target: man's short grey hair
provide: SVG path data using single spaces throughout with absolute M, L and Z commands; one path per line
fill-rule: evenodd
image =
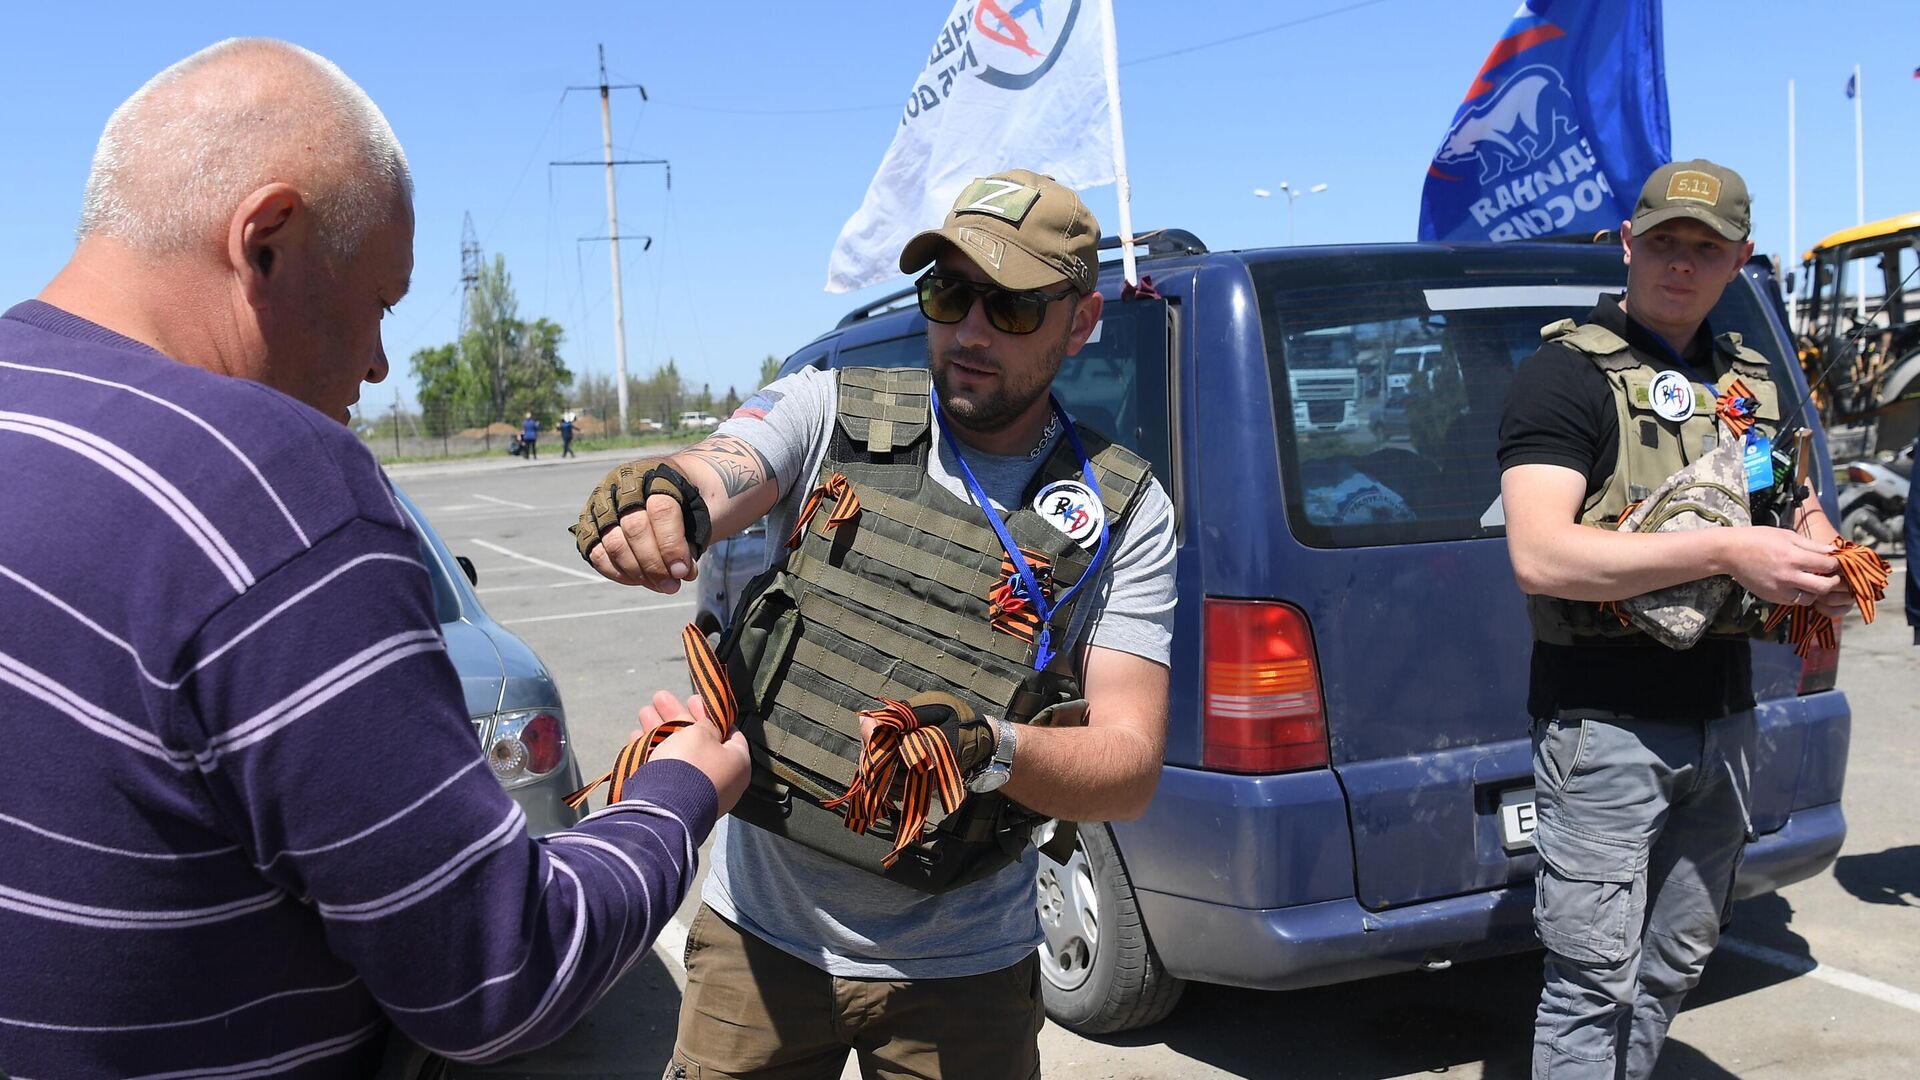
M 99 140 L 86 189 L 78 236 L 109 236 L 151 255 L 170 255 L 223 241 L 227 222 L 242 199 L 265 184 L 283 180 L 298 188 L 314 212 L 319 244 L 335 258 L 351 257 L 372 229 L 392 219 L 396 192 L 411 202 L 412 182 L 406 158 L 384 115 L 363 90 L 330 61 L 301 47 L 275 40 L 231 38 L 208 47 L 158 73 L 113 112 Z

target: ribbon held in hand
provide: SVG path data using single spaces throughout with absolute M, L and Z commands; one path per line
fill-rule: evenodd
M 731 736 L 738 718 L 738 706 L 722 665 L 702 634 L 696 627 L 689 625 L 683 629 L 683 646 L 694 690 L 704 704 L 709 719 L 718 729 L 723 740 Z M 644 737 L 632 740 L 617 753 L 613 769 L 563 799 L 567 807 L 578 809 L 602 783 L 610 785 L 609 804 L 624 798 L 624 785 L 666 739 L 676 732 L 697 722 L 690 713 L 663 722 Z
M 863 835 L 888 808 L 888 795 L 897 773 L 904 767 L 906 773 L 899 809 L 894 815 L 896 839 L 893 848 L 881 863 L 889 869 L 903 850 L 918 840 L 929 816 L 931 799 L 936 793 L 948 814 L 958 808 L 967 795 L 958 762 L 947 735 L 934 724 L 925 723 L 907 703 L 884 698 L 882 708 L 857 714 L 875 722 L 863 750 L 855 777 L 846 794 L 820 804 L 828 810 L 844 808 L 847 828 Z
M 1872 624 L 1876 615 L 1876 604 L 1885 598 L 1885 590 L 1889 580 L 1890 565 L 1873 551 L 1837 536 L 1832 549 L 1842 576 L 1865 623 Z M 1827 650 L 1836 646 L 1835 621 L 1807 604 L 1780 605 L 1766 620 L 1765 629 L 1770 632 L 1778 628 L 1784 620 L 1788 623 L 1787 639 L 1795 646 L 1794 653 L 1804 658 L 1814 643 Z

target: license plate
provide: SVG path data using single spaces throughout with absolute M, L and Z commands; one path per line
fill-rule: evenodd
M 1535 825 L 1535 808 L 1534 793 L 1531 787 L 1509 789 L 1501 793 L 1499 804 L 1500 833 L 1503 846 L 1509 852 L 1530 850 L 1534 847 L 1532 836 Z

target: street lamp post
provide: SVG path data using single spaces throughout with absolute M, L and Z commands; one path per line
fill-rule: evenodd
M 1278 186 L 1280 193 L 1286 196 L 1289 218 L 1288 227 L 1288 246 L 1294 246 L 1294 203 L 1304 195 L 1324 192 L 1330 186 L 1326 183 L 1319 183 L 1303 190 L 1292 186 L 1283 180 Z M 1274 193 L 1264 188 L 1254 188 L 1253 193 L 1256 197 L 1265 198 L 1269 197 Z

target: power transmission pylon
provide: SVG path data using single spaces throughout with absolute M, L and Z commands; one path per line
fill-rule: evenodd
M 639 84 L 608 85 L 603 45 L 599 45 L 599 80 L 598 86 L 568 86 L 565 92 L 597 90 L 600 98 L 603 139 L 603 158 L 600 162 L 582 161 L 551 161 L 550 166 L 600 165 L 604 167 L 610 249 L 616 365 L 615 379 L 621 434 L 627 433 L 629 403 L 620 253 L 614 166 L 619 165 L 663 165 L 666 170 L 666 188 L 671 188 L 670 163 L 665 159 L 614 159 L 612 152 L 610 112 L 610 91 L 614 89 L 636 89 L 644 102 L 648 100 L 645 88 Z
M 461 244 L 461 264 L 462 304 L 459 322 L 460 336 L 456 341 L 463 340 L 471 315 L 471 300 L 478 283 L 482 262 L 482 253 L 469 211 L 464 215 Z

